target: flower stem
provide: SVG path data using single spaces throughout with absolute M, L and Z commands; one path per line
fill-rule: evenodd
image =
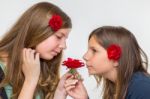
M 69 73 L 74 74 L 76 73 L 76 69 L 71 68 L 69 71 Z
M 80 80 L 82 80 L 81 76 L 78 74 L 76 69 L 72 68 L 69 70 L 69 74 L 70 72 L 73 76 L 74 74 L 74 77 Z

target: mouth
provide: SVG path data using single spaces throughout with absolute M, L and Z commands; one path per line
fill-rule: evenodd
M 92 68 L 92 66 L 87 66 L 88 69 Z
M 56 56 L 58 53 L 54 51 L 53 50 L 52 55 Z
M 52 54 L 55 56 L 59 54 L 61 52 L 59 51 L 52 51 Z
M 91 68 L 93 66 L 86 64 L 87 69 L 88 68 Z

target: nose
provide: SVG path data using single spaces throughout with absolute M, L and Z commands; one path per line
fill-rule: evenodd
M 88 59 L 87 53 L 86 52 L 83 56 L 83 58 L 86 62 Z
M 68 48 L 67 47 L 66 44 L 66 40 L 62 41 L 59 45 L 59 48 L 64 49 Z

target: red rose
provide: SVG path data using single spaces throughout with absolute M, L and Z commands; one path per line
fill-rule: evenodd
M 49 21 L 49 26 L 53 29 L 51 30 L 56 31 L 61 28 L 63 21 L 62 23 L 62 19 L 61 16 L 57 15 L 53 15 L 51 19 Z
M 111 45 L 107 48 L 107 50 L 108 58 L 113 60 L 117 60 L 115 61 L 119 60 L 119 59 L 121 55 L 121 50 L 120 46 L 113 44 Z
M 80 80 L 82 80 L 82 77 L 77 73 L 76 68 L 80 68 L 80 67 L 84 66 L 84 63 L 77 59 L 68 58 L 67 60 L 63 61 L 63 64 L 61 64 L 69 68 L 70 68 L 69 73 L 70 73 L 75 76 L 73 77 L 76 78 Z
M 62 65 L 64 65 L 69 68 L 73 69 L 78 68 L 84 66 L 84 63 L 77 59 L 68 58 L 66 61 L 64 61 Z

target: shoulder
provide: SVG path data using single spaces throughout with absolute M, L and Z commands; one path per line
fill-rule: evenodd
M 132 98 L 128 98 L 131 99 L 136 99 L 134 98 L 139 99 L 148 99 L 150 96 L 150 76 L 140 72 L 139 72 L 135 74 L 134 74 L 128 88 L 127 95 L 127 96 L 134 97 Z

